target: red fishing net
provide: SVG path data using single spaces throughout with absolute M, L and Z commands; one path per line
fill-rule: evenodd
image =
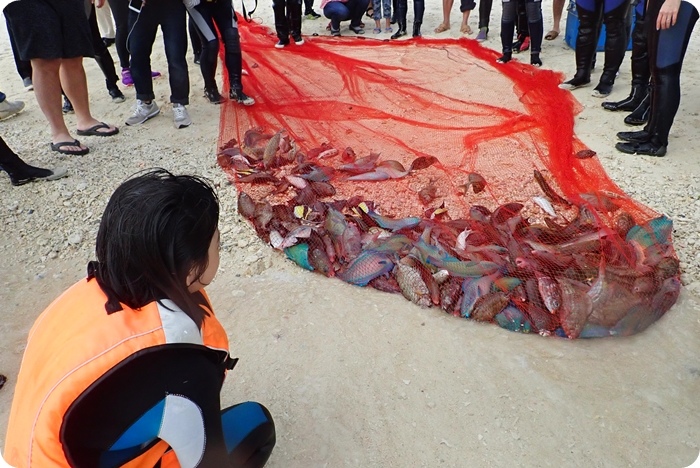
M 244 55 L 244 90 L 258 101 L 252 108 L 226 102 L 221 114 L 219 164 L 235 183 L 239 194 L 239 212 L 251 222 L 259 236 L 304 268 L 355 284 L 398 293 L 420 305 L 439 307 L 454 315 L 495 323 L 512 330 L 578 338 L 633 334 L 646 328 L 674 304 L 680 287 L 678 262 L 671 243 L 671 221 L 629 198 L 607 177 L 596 156 L 572 134 L 577 105 L 569 92 L 559 89 L 560 75 L 518 63 L 496 64 L 497 53 L 468 40 L 437 40 L 383 41 L 354 38 L 312 37 L 303 46 L 274 50 L 269 30 L 257 25 L 240 24 Z

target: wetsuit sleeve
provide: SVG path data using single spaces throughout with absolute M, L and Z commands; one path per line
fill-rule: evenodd
M 222 428 L 220 394 L 225 372 L 225 353 L 190 344 L 169 344 L 141 350 L 117 365 L 94 382 L 69 408 L 64 417 L 60 437 L 68 460 L 76 467 L 117 467 L 141 455 L 161 440 L 167 442 L 175 453 L 182 468 L 195 467 L 221 467 L 230 466 Z

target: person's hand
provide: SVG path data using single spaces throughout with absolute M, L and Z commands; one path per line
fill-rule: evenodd
M 658 30 L 667 29 L 675 25 L 676 22 L 681 0 L 665 0 L 659 12 L 656 23 L 656 29 Z
M 97 8 L 101 8 L 104 6 L 105 0 L 92 0 L 92 2 L 95 6 Z

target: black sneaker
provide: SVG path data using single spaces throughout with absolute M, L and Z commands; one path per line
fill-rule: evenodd
M 295 45 L 302 45 L 304 44 L 304 40 L 301 34 L 292 34 L 292 40 L 293 40 Z
M 63 104 L 62 109 L 63 114 L 69 114 L 74 113 L 74 109 L 71 102 L 70 101 L 65 95 Z
M 362 26 L 349 26 L 349 29 L 355 33 L 356 34 L 360 35 L 365 34 L 365 32 Z
M 341 36 L 340 29 L 336 29 L 330 28 L 331 36 L 335 36 L 337 37 Z
M 251 106 L 255 104 L 255 100 L 251 97 L 246 95 L 242 90 L 238 90 L 230 89 L 230 99 L 235 100 L 239 103 L 245 106 Z
M 281 49 L 289 45 L 289 44 L 288 40 L 287 42 L 280 40 L 275 44 L 275 48 Z
M 313 10 L 309 10 L 311 11 L 307 11 L 305 14 L 306 19 L 316 19 L 321 17 L 321 15 L 317 13 Z
M 120 103 L 125 102 L 126 99 L 124 95 L 119 88 L 113 88 L 108 91 L 110 96 L 112 97 L 112 101 L 115 103 Z
M 204 94 L 204 95 L 210 103 L 215 104 L 219 104 L 223 102 L 223 98 L 220 94 L 217 88 L 210 89 L 206 89 L 205 87 Z

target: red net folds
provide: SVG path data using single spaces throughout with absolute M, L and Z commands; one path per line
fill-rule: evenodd
M 572 134 L 577 104 L 568 92 L 559 89 L 560 75 L 518 63 L 496 64 L 496 53 L 468 40 L 435 40 L 387 41 L 323 37 L 309 38 L 303 46 L 275 50 L 270 32 L 260 26 L 241 24 L 246 93 L 255 96 L 257 104 L 245 108 L 229 101 L 222 108 L 218 162 L 239 190 L 239 212 L 252 223 L 259 236 L 304 268 L 354 284 L 402 294 L 423 307 L 439 307 L 453 315 L 494 323 L 511 330 L 577 338 L 633 334 L 646 328 L 669 309 L 679 295 L 679 264 L 671 243 L 672 221 L 627 197 L 606 175 L 596 156 Z

